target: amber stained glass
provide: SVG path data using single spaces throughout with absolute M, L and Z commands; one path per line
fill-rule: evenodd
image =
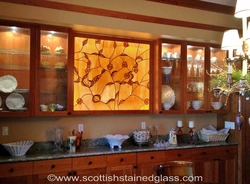
M 150 67 L 150 44 L 107 40 L 82 38 L 83 37 L 75 37 L 74 50 L 74 96 L 74 111 L 89 110 L 149 110 L 149 104 L 150 96 L 149 89 L 150 77 L 149 73 Z

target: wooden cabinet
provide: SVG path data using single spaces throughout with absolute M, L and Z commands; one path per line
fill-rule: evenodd
M 12 163 L 0 164 L 0 171 L 1 169 L 0 178 L 0 183 L 3 184 L 32 184 L 33 165 L 33 162 L 22 162 L 20 163 Z
M 107 160 L 106 156 L 90 156 L 88 157 L 73 158 L 72 161 L 72 171 L 75 175 L 80 177 L 81 179 L 81 181 L 75 183 L 81 183 L 84 181 L 86 182 L 84 183 L 102 184 L 106 183 L 106 182 L 105 178 L 100 178 L 103 176 L 105 177 L 107 173 L 106 170 L 107 164 Z
M 69 71 L 68 62 L 69 57 L 68 55 L 69 35 L 70 29 L 52 26 L 44 26 L 7 21 L 3 21 L 0 27 L 0 112 L 1 116 L 61 116 L 69 114 L 69 105 L 70 105 L 68 97 L 70 95 L 68 91 L 69 87 L 68 80 Z
M 192 149 L 182 149 L 178 150 L 169 150 L 165 152 L 165 160 L 168 161 L 180 161 L 178 160 L 190 161 L 192 157 Z
M 221 50 L 218 45 L 212 45 L 207 43 L 185 42 L 187 41 L 160 39 L 154 42 L 150 41 L 134 40 L 123 38 L 113 38 L 102 36 L 73 33 L 71 29 L 53 26 L 25 24 L 8 22 L 3 22 L 0 28 L 0 68 L 1 74 L 15 77 L 18 84 L 17 89 L 9 92 L 0 91 L 0 115 L 5 116 L 63 116 L 71 114 L 94 113 L 129 113 L 161 113 L 168 114 L 220 112 L 224 113 L 228 112 L 228 106 L 223 106 L 220 110 L 216 110 L 211 107 L 210 102 L 227 101 L 219 94 L 211 92 L 209 81 L 210 77 L 205 71 L 209 71 L 213 74 L 220 72 L 220 68 L 224 68 L 226 52 Z M 203 104 L 197 109 L 189 102 L 201 100 Z M 14 108 L 6 99 L 17 102 Z M 8 81 L 12 80 L 9 76 Z
M 136 160 L 136 153 L 125 153 L 127 154 L 122 154 L 108 155 L 107 158 L 107 173 L 108 177 L 112 177 L 112 181 L 106 183 L 116 184 L 115 183 L 137 183 L 134 181 L 129 181 L 127 177 L 129 177 L 134 176 L 135 172 Z
M 67 180 L 70 178 L 63 179 L 63 177 L 72 176 L 71 167 L 72 161 L 71 163 L 71 158 L 68 159 L 57 159 L 51 160 L 35 161 L 34 164 L 34 170 L 33 183 L 40 184 L 48 184 L 52 182 L 53 180 L 53 183 L 70 183 L 72 182 Z
M 155 64 L 154 73 L 159 75 L 154 75 L 154 88 L 158 89 L 154 96 L 155 103 L 154 108 L 154 113 L 164 113 L 168 114 L 183 113 L 227 113 L 229 109 L 228 106 L 223 105 L 220 109 L 215 109 L 211 106 L 211 102 L 223 102 L 225 105 L 226 99 L 221 95 L 211 90 L 210 81 L 210 77 L 213 76 L 208 73 L 215 74 L 221 72 L 221 68 L 226 69 L 227 73 L 227 66 L 225 60 L 227 52 L 220 49 L 219 45 L 215 45 L 204 43 L 191 42 L 171 40 L 163 39 L 155 41 L 155 60 L 157 61 Z
M 44 160 L 40 161 L 0 164 L 0 183 L 27 184 L 35 183 L 37 184 L 56 183 L 96 183 L 100 184 L 113 183 L 154 183 L 155 167 L 160 164 L 170 161 L 193 161 L 194 176 L 200 177 L 196 181 L 196 183 L 233 184 L 237 184 L 237 146 L 222 146 L 220 147 L 215 147 L 184 149 L 165 150 L 133 153 L 123 153 L 107 155 L 101 155 L 71 158 Z
M 233 184 L 237 183 L 237 146 L 229 146 L 225 147 L 203 148 L 197 149 L 193 149 L 192 152 L 192 159 L 194 163 L 194 172 L 195 176 L 202 176 L 203 180 L 203 181 L 198 183 L 215 183 L 219 184 L 222 183 L 229 184 Z
M 138 183 L 154 183 L 154 180 L 149 178 L 155 175 L 155 168 L 153 167 L 157 166 L 157 165 L 165 162 L 165 151 L 154 151 L 150 152 L 147 152 L 137 153 L 137 176 L 144 176 L 147 178 L 144 178 L 145 180 L 138 181 Z

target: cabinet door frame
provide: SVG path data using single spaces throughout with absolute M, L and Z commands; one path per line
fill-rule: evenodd
M 35 65 L 35 95 L 34 99 L 35 105 L 34 112 L 33 116 L 63 116 L 70 115 L 69 105 L 70 99 L 70 91 L 69 87 L 70 75 L 69 70 L 70 72 L 70 66 L 69 68 L 68 63 L 70 63 L 69 50 L 69 36 L 71 32 L 71 28 L 53 26 L 43 25 L 39 25 L 37 26 L 35 51 L 36 57 L 35 55 L 36 60 Z M 67 74 L 67 80 L 66 78 L 67 84 L 67 90 L 66 88 L 67 98 L 66 102 L 67 104 L 67 109 L 62 111 L 56 111 L 52 112 L 48 109 L 46 112 L 42 112 L 40 109 L 40 78 L 41 66 L 40 68 L 41 59 L 40 55 L 41 55 L 40 51 L 41 43 L 41 32 L 42 30 L 49 31 L 53 31 L 62 32 L 68 34 L 68 40 L 67 47 L 68 45 L 68 50 L 66 51 L 68 59 L 67 60 L 67 65 L 65 69 L 65 71 Z M 47 105 L 49 104 L 44 104 Z
M 174 40 L 168 39 L 159 39 L 155 41 L 154 49 L 155 53 L 154 76 L 154 90 L 154 100 L 155 104 L 154 105 L 154 113 L 157 114 L 178 114 L 183 113 L 186 106 L 184 106 L 184 102 L 185 96 L 180 93 L 180 100 L 179 98 L 180 104 L 180 109 L 172 110 L 163 110 L 162 107 L 162 80 L 163 82 L 162 75 L 162 44 L 164 43 L 176 45 L 179 45 L 181 50 L 180 56 L 180 79 L 184 79 L 186 70 L 184 69 L 186 65 L 186 59 L 184 55 L 186 56 L 185 51 L 185 46 L 183 41 Z M 180 92 L 184 90 L 185 90 L 184 85 L 184 80 L 180 80 Z
M 141 44 L 148 44 L 150 47 L 150 52 L 149 50 L 150 55 L 150 59 L 149 68 L 150 66 L 149 73 L 150 73 L 149 80 L 149 100 L 148 105 L 149 103 L 149 109 L 147 110 L 74 110 L 73 98 L 74 94 L 74 82 L 72 82 L 70 89 L 72 89 L 72 103 L 71 101 L 72 107 L 72 115 L 91 114 L 151 114 L 153 111 L 154 100 L 153 99 L 153 79 L 154 71 L 153 73 L 154 62 L 153 58 L 154 54 L 153 44 L 155 43 L 151 40 L 143 40 L 128 38 L 105 36 L 89 34 L 77 32 L 73 32 L 70 42 L 70 47 L 74 48 L 74 45 L 76 36 L 77 37 L 100 40 L 107 40 L 123 42 L 129 42 Z M 71 49 L 70 54 L 73 54 L 69 57 L 72 58 L 71 72 L 73 72 L 74 66 L 74 50 L 73 48 L 73 52 Z M 71 73 L 72 77 L 73 79 L 74 74 L 75 73 Z
M 212 92 L 208 92 L 207 97 L 209 104 L 208 102 L 206 107 L 207 111 L 208 112 L 220 114 L 225 114 L 230 112 L 230 96 L 228 99 L 227 104 L 225 108 L 221 108 L 220 110 L 215 110 L 211 107 L 210 102 L 209 96 L 210 97 Z M 211 65 L 211 57 L 209 52 L 209 60 L 207 60 L 208 65 L 207 63 L 206 68 L 207 66 L 206 70 L 210 73 Z M 208 46 L 208 50 L 210 50 L 210 48 L 214 48 L 219 49 L 221 48 L 221 46 L 217 44 L 209 44 Z M 207 88 L 211 90 L 210 87 L 210 81 L 211 77 L 210 76 L 206 74 L 207 79 L 206 80 L 208 81 Z M 228 55 L 228 52 L 227 53 Z
M 1 25 L 4 26 L 12 26 L 17 27 L 30 29 L 30 49 L 29 68 L 30 66 L 29 73 L 29 78 L 25 80 L 29 80 L 29 101 L 28 110 L 24 111 L 0 111 L 0 116 L 3 117 L 27 117 L 32 115 L 34 106 L 34 99 L 35 85 L 35 78 L 34 80 L 35 72 L 35 51 L 34 53 L 36 42 L 35 44 L 36 32 L 36 24 L 17 22 L 15 21 L 1 20 Z M 7 92 L 6 94 L 4 95 L 7 95 Z M 12 94 L 10 93 L 8 93 L 8 94 Z

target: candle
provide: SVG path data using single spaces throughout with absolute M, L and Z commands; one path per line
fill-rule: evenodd
M 194 121 L 189 121 L 189 128 L 194 128 Z
M 177 123 L 177 127 L 182 127 L 183 125 L 182 126 L 182 121 L 178 120 Z

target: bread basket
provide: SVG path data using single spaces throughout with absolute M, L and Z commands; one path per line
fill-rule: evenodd
M 209 134 L 205 134 L 200 131 L 197 132 L 197 133 L 200 140 L 207 142 L 212 142 L 221 141 L 225 141 L 229 135 L 229 133 L 223 133 Z

